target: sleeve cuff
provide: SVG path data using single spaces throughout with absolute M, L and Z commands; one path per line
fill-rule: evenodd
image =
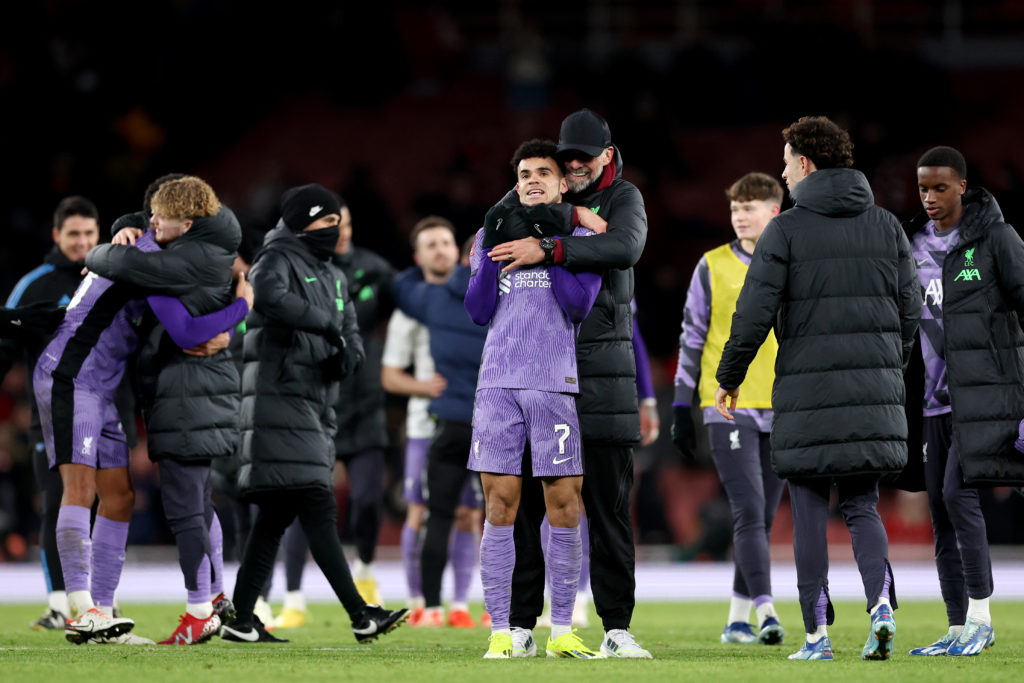
M 555 241 L 555 246 L 552 252 L 553 260 L 553 264 L 560 264 L 564 262 L 564 248 L 561 240 L 556 238 Z

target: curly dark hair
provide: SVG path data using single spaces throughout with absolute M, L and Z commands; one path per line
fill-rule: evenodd
M 556 143 L 550 140 L 536 138 L 524 142 L 516 149 L 510 162 L 514 172 L 518 171 L 518 165 L 522 160 L 532 158 L 548 158 L 557 159 L 557 147 Z M 562 170 L 561 165 L 556 163 L 556 168 L 560 173 Z
M 853 145 L 847 132 L 828 118 L 823 116 L 804 116 L 782 131 L 782 136 L 796 154 L 806 157 L 812 161 L 817 169 L 838 168 L 846 168 L 853 165 Z

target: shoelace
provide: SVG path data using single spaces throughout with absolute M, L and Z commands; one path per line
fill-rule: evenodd
M 608 633 L 609 637 L 617 641 L 620 645 L 620 650 L 632 648 L 639 650 L 642 649 L 631 633 L 623 629 L 616 629 Z M 575 635 L 575 630 L 573 632 Z

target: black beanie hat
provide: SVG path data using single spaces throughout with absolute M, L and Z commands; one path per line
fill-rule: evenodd
M 309 184 L 303 186 L 292 188 L 283 193 L 281 203 L 281 212 L 283 221 L 294 232 L 300 232 L 313 222 L 327 215 L 334 214 L 340 214 L 341 202 L 337 196 L 319 184 Z

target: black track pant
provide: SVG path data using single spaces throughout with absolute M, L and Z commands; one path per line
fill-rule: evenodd
M 472 437 L 472 426 L 468 423 L 440 420 L 428 450 L 427 462 L 428 515 L 421 556 L 423 594 L 426 607 L 437 607 L 441 605 L 441 589 L 442 577 L 448 556 L 449 536 L 454 523 L 456 509 L 461 499 L 461 493 L 468 477 L 476 475 L 467 469 Z
M 589 524 L 591 583 L 595 606 L 606 630 L 629 628 L 635 603 L 635 556 L 630 509 L 630 493 L 633 481 L 633 447 L 583 442 L 584 470 L 582 497 Z M 540 535 L 540 527 L 545 511 L 541 480 L 524 473 L 521 502 L 515 525 L 516 563 L 513 578 L 510 626 L 533 629 L 543 608 L 545 577 L 545 567 Z
M 337 505 L 332 491 L 324 488 L 303 489 L 261 492 L 251 497 L 259 507 L 237 577 L 233 600 L 238 612 L 237 621 L 241 624 L 251 623 L 253 608 L 263 586 L 272 570 L 282 535 L 297 516 L 309 541 L 313 557 L 351 618 L 355 621 L 365 604 L 356 589 L 336 531 Z

